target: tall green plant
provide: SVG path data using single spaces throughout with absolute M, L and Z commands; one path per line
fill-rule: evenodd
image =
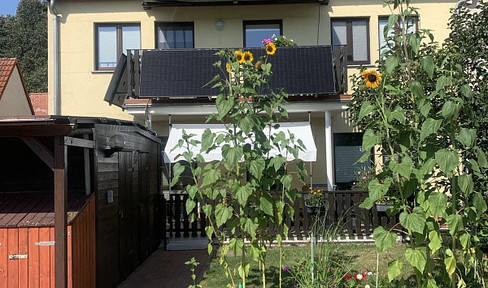
M 439 50 L 428 29 L 408 33 L 408 17 L 417 16 L 417 10 L 410 6 L 409 0 L 388 0 L 384 2 L 393 11 L 384 32 L 387 43 L 378 67 L 379 72 L 362 70 L 360 75 L 354 76 L 355 90 L 350 108 L 351 115 L 356 124 L 364 130 L 363 147 L 365 153 L 361 161 L 370 158 L 372 149 L 376 149 L 385 157 L 381 172 L 368 184 L 369 196 L 361 206 L 370 209 L 378 199 L 386 195 L 395 203 L 388 213 L 399 216 L 400 226 L 391 228 L 379 227 L 374 230 L 374 238 L 378 251 L 382 252 L 393 246 L 397 238 L 394 228 L 401 228 L 409 235 L 411 246 L 405 253 L 406 260 L 416 271 L 418 287 L 465 287 L 469 284 L 478 285 L 483 281 L 474 276 L 475 262 L 481 263 L 482 253 L 476 246 L 475 227 L 487 219 L 483 216 L 487 209 L 486 200 L 480 190 L 475 188 L 473 174 L 480 179 L 487 178 L 479 170 L 488 167 L 485 152 L 476 145 L 477 136 L 472 103 L 472 90 L 456 57 L 446 49 Z M 388 276 L 392 280 L 402 274 L 403 263 L 399 261 L 390 262 Z M 443 237 L 441 226 L 447 226 L 449 237 Z M 389 31 L 396 27 L 392 36 Z
M 267 228 L 273 225 L 280 228 L 276 235 L 277 242 L 281 247 L 283 235 L 287 235 L 289 229 L 283 220 L 286 214 L 293 218 L 294 208 L 289 203 L 293 203 L 299 192 L 291 187 L 294 177 L 303 182 L 304 165 L 301 161 L 287 162 L 288 156 L 297 159 L 299 151 L 304 147 L 302 142 L 289 133 L 272 133 L 271 127 L 279 127 L 278 122 L 288 120 L 287 110 L 282 107 L 286 102 L 287 95 L 282 91 L 276 91 L 270 88 L 268 84 L 272 75 L 270 58 L 276 51 L 274 44 L 270 43 L 266 46 L 267 54 L 255 62 L 251 52 L 231 51 L 219 51 L 218 56 L 222 59 L 213 65 L 222 71 L 210 82 L 220 91 L 216 100 L 217 113 L 209 116 L 207 120 L 224 123 L 227 129 L 225 133 L 217 134 L 207 129 L 201 139 L 193 139 L 193 135 L 185 135 L 178 146 L 188 148 L 179 158 L 198 165 L 189 165 L 196 184 L 185 187 L 189 197 L 185 207 L 189 213 L 199 204 L 209 220 L 205 231 L 210 239 L 216 239 L 221 243 L 220 264 L 226 268 L 231 280 L 230 287 L 237 287 L 233 275 L 237 272 L 241 279 L 243 287 L 246 287 L 246 279 L 250 269 L 250 261 L 258 261 L 262 274 L 262 286 L 266 285 L 265 273 L 266 267 L 266 243 L 274 240 L 274 233 Z M 192 152 L 190 146 L 197 143 L 201 144 L 201 152 L 204 153 L 221 148 L 222 160 L 206 164 L 201 154 Z M 235 269 L 229 268 L 226 259 L 229 250 L 241 257 L 241 264 Z M 185 167 L 177 163 L 174 167 L 174 184 Z M 269 156 L 272 149 L 280 151 L 278 156 Z M 297 173 L 290 173 L 290 165 L 296 166 Z M 213 248 L 209 244 L 209 251 Z

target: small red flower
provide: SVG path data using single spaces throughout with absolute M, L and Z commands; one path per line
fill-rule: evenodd
M 345 281 L 349 280 L 352 276 L 349 272 L 348 274 L 343 277 L 344 282 Z

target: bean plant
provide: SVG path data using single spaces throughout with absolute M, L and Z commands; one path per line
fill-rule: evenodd
M 298 196 L 297 190 L 292 188 L 292 183 L 296 178 L 302 182 L 306 172 L 304 163 L 300 161 L 287 162 L 289 158 L 297 159 L 299 151 L 304 148 L 304 144 L 290 133 L 274 133 L 272 127 L 279 127 L 279 122 L 288 120 L 288 113 L 282 105 L 286 104 L 287 94 L 281 90 L 272 89 L 268 84 L 272 73 L 272 55 L 279 52 L 273 43 L 266 43 L 265 55 L 256 60 L 250 51 L 218 51 L 220 59 L 213 65 L 221 70 L 210 82 L 219 92 L 216 98 L 217 113 L 209 116 L 208 121 L 224 123 L 227 131 L 221 134 L 214 133 L 207 128 L 201 139 L 194 139 L 194 135 L 184 134 L 177 147 L 187 147 L 186 151 L 179 156 L 179 160 L 185 160 L 191 170 L 195 184 L 185 186 L 189 197 L 186 203 L 186 210 L 190 213 L 196 208 L 202 209 L 208 219 L 208 224 L 205 230 L 209 238 L 221 244 L 220 263 L 226 270 L 226 274 L 230 279 L 229 287 L 237 287 L 238 283 L 234 279 L 235 273 L 240 276 L 242 287 L 246 288 L 246 278 L 249 274 L 251 261 L 257 261 L 262 274 L 262 286 L 266 287 L 266 258 L 267 244 L 275 240 L 281 246 L 283 236 L 288 234 L 289 227 L 283 221 L 286 214 L 292 218 L 295 210 L 292 204 Z M 220 148 L 222 160 L 204 164 L 203 154 Z M 229 252 L 239 255 L 241 262 L 235 269 L 227 264 L 226 258 Z M 185 168 L 181 163 L 174 166 L 174 185 Z M 197 143 L 201 145 L 201 153 L 191 151 L 191 147 Z M 275 156 L 269 154 L 273 149 L 280 152 Z M 209 243 L 209 252 L 213 249 Z
M 418 19 L 417 9 L 411 6 L 409 0 L 388 0 L 384 3 L 393 11 L 384 32 L 386 42 L 376 70 L 361 69 L 360 74 L 353 76 L 354 90 L 350 110 L 352 119 L 364 132 L 362 148 L 365 152 L 360 161 L 370 159 L 374 153 L 383 157 L 378 165 L 382 169 L 368 185 L 369 195 L 360 207 L 371 209 L 376 201 L 387 195 L 394 204 L 387 212 L 399 217 L 399 224 L 393 227 L 379 227 L 374 230 L 374 237 L 378 253 L 393 247 L 397 239 L 397 233 L 406 233 L 411 244 L 405 253 L 406 263 L 398 260 L 388 264 L 388 276 L 391 281 L 401 275 L 406 264 L 414 268 L 418 287 L 485 287 L 480 265 L 483 255 L 477 246 L 477 227 L 486 223 L 486 199 L 477 181 L 486 181 L 488 164 L 485 151 L 477 144 L 477 125 L 472 87 L 458 54 L 449 49 L 438 46 L 429 30 L 421 29 L 410 32 L 409 25 L 416 25 L 408 19 Z

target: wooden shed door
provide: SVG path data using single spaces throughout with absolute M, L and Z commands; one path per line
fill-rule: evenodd
M 120 204 L 119 219 L 119 233 L 120 271 L 123 278 L 127 277 L 139 264 L 139 229 L 138 225 L 139 219 L 138 179 L 139 167 L 139 152 L 120 152 L 119 170 L 120 176 L 119 180 L 120 184 L 119 198 Z
M 150 203 L 149 183 L 150 179 L 149 166 L 149 154 L 140 152 L 139 155 L 139 212 L 139 235 L 140 239 L 139 246 L 139 256 L 144 259 L 148 257 L 152 246 L 150 234 L 150 215 L 149 211 Z

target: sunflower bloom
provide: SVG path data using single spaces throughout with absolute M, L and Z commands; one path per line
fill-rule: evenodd
M 271 43 L 266 44 L 265 50 L 266 48 L 266 52 L 268 55 L 272 55 L 275 54 L 276 50 L 276 47 L 274 43 L 273 42 L 269 42 Z
M 261 61 L 257 61 L 255 66 L 256 68 L 256 70 L 261 71 L 263 70 L 262 67 L 263 62 Z
M 239 50 L 237 50 L 236 52 L 235 50 L 236 59 L 238 62 L 242 64 L 246 63 L 246 60 L 244 58 L 244 53 Z
M 363 78 L 365 82 L 367 87 L 373 88 L 373 89 L 378 87 L 382 79 L 382 74 L 373 70 L 366 70 L 362 72 L 362 78 Z
M 245 51 L 244 54 L 244 58 L 245 62 L 249 61 L 252 62 L 254 58 L 253 59 L 253 54 L 249 51 Z
M 231 68 L 230 64 L 228 63 L 230 62 L 226 62 L 226 71 L 229 72 L 230 72 Z

